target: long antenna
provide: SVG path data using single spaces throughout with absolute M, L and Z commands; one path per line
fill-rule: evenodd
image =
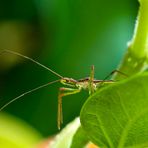
M 24 96 L 33 92 L 40 89 L 49 85 L 60 81 L 60 79 L 53 81 L 40 86 L 30 90 L 16 97 L 10 101 L 0 108 L 0 112 L 1 111 L 10 104 Z
M 29 57 L 16 52 L 9 50 L 2 50 L 2 53 L 1 51 L 0 55 L 6 52 L 7 53 L 9 53 L 22 57 L 31 61 L 34 63 L 35 63 L 40 66 L 44 68 L 57 76 L 61 78 L 63 78 L 63 76 L 62 76 L 49 68 L 46 66 L 33 59 Z

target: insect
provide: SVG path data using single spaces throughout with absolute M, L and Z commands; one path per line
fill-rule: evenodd
M 58 77 L 59 77 L 59 79 L 45 84 L 28 91 L 16 97 L 10 101 L 0 108 L 0 112 L 2 110 L 10 104 L 15 101 L 26 95 L 31 93 L 37 90 L 52 84 L 57 82 L 61 82 L 64 86 L 68 86 L 67 87 L 63 87 L 59 88 L 58 101 L 58 109 L 57 114 L 58 112 L 57 119 L 57 123 L 58 129 L 60 129 L 63 122 L 62 104 L 62 99 L 65 95 L 66 96 L 78 93 L 83 89 L 88 91 L 90 95 L 94 93 L 101 85 L 102 84 L 109 83 L 113 83 L 116 81 L 110 80 L 106 80 L 108 77 L 116 72 L 117 72 L 125 76 L 126 76 L 125 74 L 117 70 L 115 70 L 111 73 L 103 80 L 98 80 L 94 78 L 94 66 L 91 66 L 91 70 L 90 75 L 89 77 L 78 80 L 76 80 L 72 78 L 67 77 L 63 77 L 63 76 L 57 73 L 46 66 L 33 59 L 29 57 L 13 51 L 9 50 L 2 50 L 2 51 L 0 54 L 1 55 L 5 53 L 13 54 L 29 60 L 38 65 L 49 71 Z

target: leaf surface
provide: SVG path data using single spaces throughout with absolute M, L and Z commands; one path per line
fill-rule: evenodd
M 73 140 L 70 148 L 81 148 L 85 147 L 85 146 L 88 142 L 88 138 L 85 132 L 82 128 L 81 125 L 77 130 L 74 136 L 73 135 Z
M 72 141 L 73 137 L 75 134 L 75 133 L 79 127 L 80 125 L 80 123 L 79 118 L 77 118 L 70 123 L 63 129 L 62 130 L 59 134 L 57 134 L 53 140 L 49 145 L 48 147 L 51 148 L 70 148 Z
M 82 108 L 80 117 L 82 126 L 89 136 L 90 140 L 102 148 L 144 148 L 148 147 L 148 73 L 143 73 L 143 74 L 132 77 L 123 81 L 118 82 L 102 89 L 97 91 L 94 95 L 90 96 Z

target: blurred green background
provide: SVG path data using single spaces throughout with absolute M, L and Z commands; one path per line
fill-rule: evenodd
M 138 8 L 138 4 L 137 0 L 117 0 L 108 1 L 93 0 L 91 1 L 85 0 L 14 0 L 0 0 L 0 49 L 10 49 L 31 57 L 54 70 L 63 76 L 70 77 L 77 79 L 89 76 L 90 71 L 90 67 L 93 63 L 95 66 L 95 77 L 98 79 L 102 79 L 117 67 L 127 47 L 127 42 L 131 39 L 132 35 Z M 61 84 L 56 83 L 26 96 L 13 103 L 3 110 L 25 121 L 33 127 L 45 137 L 52 135 L 58 132 L 57 125 L 57 100 L 58 90 Z M 53 80 L 57 79 L 57 77 L 40 67 L 28 61 L 10 54 L 0 55 L 0 106 L 17 96 L 26 91 Z M 70 96 L 64 97 L 63 102 L 64 123 L 63 127 L 77 116 L 78 116 L 81 108 L 88 96 L 88 93 L 83 91 L 82 93 Z

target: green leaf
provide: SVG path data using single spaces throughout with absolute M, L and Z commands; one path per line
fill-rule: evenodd
M 130 44 L 130 49 L 133 55 L 137 58 L 147 58 L 148 52 L 148 46 L 147 42 L 148 38 L 148 1 L 146 0 L 139 0 L 140 4 L 140 6 L 137 19 L 135 27 L 135 32 L 134 30 L 133 38 Z
M 29 125 L 23 121 L 11 115 L 4 113 L 0 112 L 0 148 L 32 148 L 36 145 L 41 141 L 42 137 L 36 130 Z
M 91 141 L 101 147 L 106 148 L 144 148 L 148 147 L 148 73 L 143 73 L 143 74 L 132 77 L 123 81 L 121 81 L 106 87 L 97 92 L 93 95 L 89 97 L 89 98 L 84 105 L 81 111 L 81 115 L 80 117 L 82 126 L 87 133 Z
M 73 138 L 73 140 L 70 148 L 83 148 L 88 142 L 89 141 L 87 136 L 85 132 L 82 128 L 81 125 L 77 130 Z
M 49 144 L 49 148 L 70 148 L 70 146 L 72 142 L 73 137 L 78 128 L 79 128 L 80 124 L 79 118 L 76 118 L 75 120 L 70 123 L 58 134 L 56 136 L 53 141 Z

